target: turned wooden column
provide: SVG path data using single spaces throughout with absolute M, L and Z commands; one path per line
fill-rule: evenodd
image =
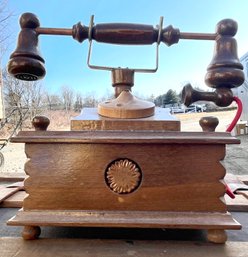
M 115 98 L 98 104 L 98 112 L 101 116 L 109 118 L 126 119 L 134 119 L 150 117 L 154 115 L 155 111 L 155 104 L 138 98 L 132 95 L 131 90 L 132 85 L 133 87 L 134 81 L 134 70 L 128 69 L 123 69 L 121 68 L 117 69 L 112 69 L 112 84 L 115 89 Z
M 41 232 L 41 230 L 40 226 L 33 226 L 27 225 L 23 227 L 22 235 L 23 239 L 28 240 L 32 240 L 36 239 L 40 236 Z M 47 117 L 43 116 L 35 116 L 32 121 L 32 124 L 35 129 L 35 131 L 46 131 L 50 123 L 50 121 Z
M 227 240 L 227 235 L 225 230 L 223 229 L 211 229 L 207 230 L 207 237 L 208 241 L 214 243 L 218 243 L 222 244 L 226 242 Z M 202 117 L 199 122 L 200 126 L 201 126 L 203 131 L 206 132 L 214 132 L 219 123 L 219 121 L 217 117 L 212 116 L 208 116 L 206 117 Z

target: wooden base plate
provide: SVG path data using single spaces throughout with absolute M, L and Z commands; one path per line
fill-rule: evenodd
M 125 227 L 148 228 L 170 228 L 193 229 L 241 229 L 241 225 L 233 219 L 229 213 L 221 213 L 213 212 L 215 213 L 203 212 L 171 212 L 139 211 L 62 211 L 26 211 L 20 210 L 17 215 L 8 221 L 8 225 L 42 226 L 61 226 L 94 227 Z
M 71 130 L 74 131 L 88 130 L 92 131 L 97 130 L 101 130 L 105 131 L 107 130 L 116 131 L 116 130 L 120 131 L 126 130 L 131 131 L 140 130 L 147 131 L 145 130 L 160 131 L 180 131 L 180 121 L 176 117 L 172 116 L 166 108 L 162 108 L 156 107 L 154 115 L 149 117 L 136 119 L 124 119 L 110 118 L 104 117 L 98 114 L 96 108 L 84 108 L 79 116 L 72 118 L 71 123 Z

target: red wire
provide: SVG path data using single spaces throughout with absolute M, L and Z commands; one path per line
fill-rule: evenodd
M 242 113 L 243 108 L 242 103 L 240 99 L 238 97 L 234 96 L 233 99 L 237 104 L 238 107 L 237 110 L 236 114 L 233 120 L 226 130 L 226 132 L 231 132 L 236 125 L 238 121 L 239 120 Z M 234 193 L 233 193 L 230 188 L 226 183 L 226 192 L 229 196 L 230 198 L 234 199 L 235 197 Z
M 242 103 L 240 99 L 238 97 L 234 96 L 233 99 L 237 104 L 238 107 L 237 110 L 236 114 L 233 120 L 226 130 L 226 132 L 231 132 L 236 125 L 238 121 L 239 120 L 242 113 L 243 107 Z
M 228 185 L 227 184 L 225 185 L 226 189 L 226 193 L 231 199 L 235 199 L 235 195 L 234 194 Z

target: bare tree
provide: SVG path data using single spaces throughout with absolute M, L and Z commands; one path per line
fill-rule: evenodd
M 98 103 L 110 100 L 115 98 L 115 95 L 113 90 L 110 90 L 108 89 L 106 90 L 104 95 L 98 99 L 97 98 L 97 102 L 100 102 Z M 93 96 L 95 95 L 93 92 Z
M 29 118 L 31 120 L 33 116 L 34 116 L 40 113 L 41 103 L 42 90 L 40 82 L 29 82 L 18 80 L 9 75 L 5 69 L 2 74 L 3 82 L 4 86 L 3 90 L 5 103 L 6 116 L 13 119 L 15 125 L 20 120 L 22 120 L 21 125 L 25 119 Z
M 43 104 L 43 105 L 47 107 L 49 111 L 50 110 L 53 110 L 60 109 L 61 105 L 63 104 L 60 96 L 56 94 L 51 93 L 47 91 L 44 91 L 43 96 L 43 100 L 42 98 Z
M 8 42 L 12 34 L 11 35 L 10 26 L 10 21 L 11 19 L 14 15 L 13 11 L 10 10 L 8 6 L 8 0 L 0 0 L 0 56 L 1 58 L 4 52 L 5 52 L 9 45 Z
M 1 60 L 9 45 L 9 39 L 11 35 L 10 26 L 9 27 L 10 22 L 10 18 L 13 16 L 13 12 L 10 11 L 8 7 L 8 1 L 6 0 L 0 0 L 0 70 L 1 68 Z M 1 73 L 0 76 L 0 120 L 4 118 L 5 114 L 5 110 L 3 102 L 3 86 L 2 75 Z
M 87 94 L 88 95 L 84 97 L 83 100 L 83 107 L 96 107 L 99 101 L 98 100 L 95 95 L 95 92 L 91 92 Z
M 64 109 L 67 111 L 65 112 L 72 110 L 74 99 L 74 93 L 73 89 L 67 86 L 62 86 L 61 90 L 62 100 L 63 98 Z
M 76 99 L 74 105 L 74 111 L 79 112 L 80 112 L 83 106 L 83 99 L 81 93 L 77 92 L 76 95 Z

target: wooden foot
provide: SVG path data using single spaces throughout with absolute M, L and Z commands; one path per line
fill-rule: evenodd
M 214 230 L 208 230 L 207 238 L 209 242 L 221 244 L 224 244 L 227 240 L 227 236 L 225 230 L 216 230 L 212 229 Z
M 41 232 L 41 230 L 39 226 L 24 226 L 22 233 L 22 235 L 23 239 L 28 240 L 33 240 L 38 238 Z

